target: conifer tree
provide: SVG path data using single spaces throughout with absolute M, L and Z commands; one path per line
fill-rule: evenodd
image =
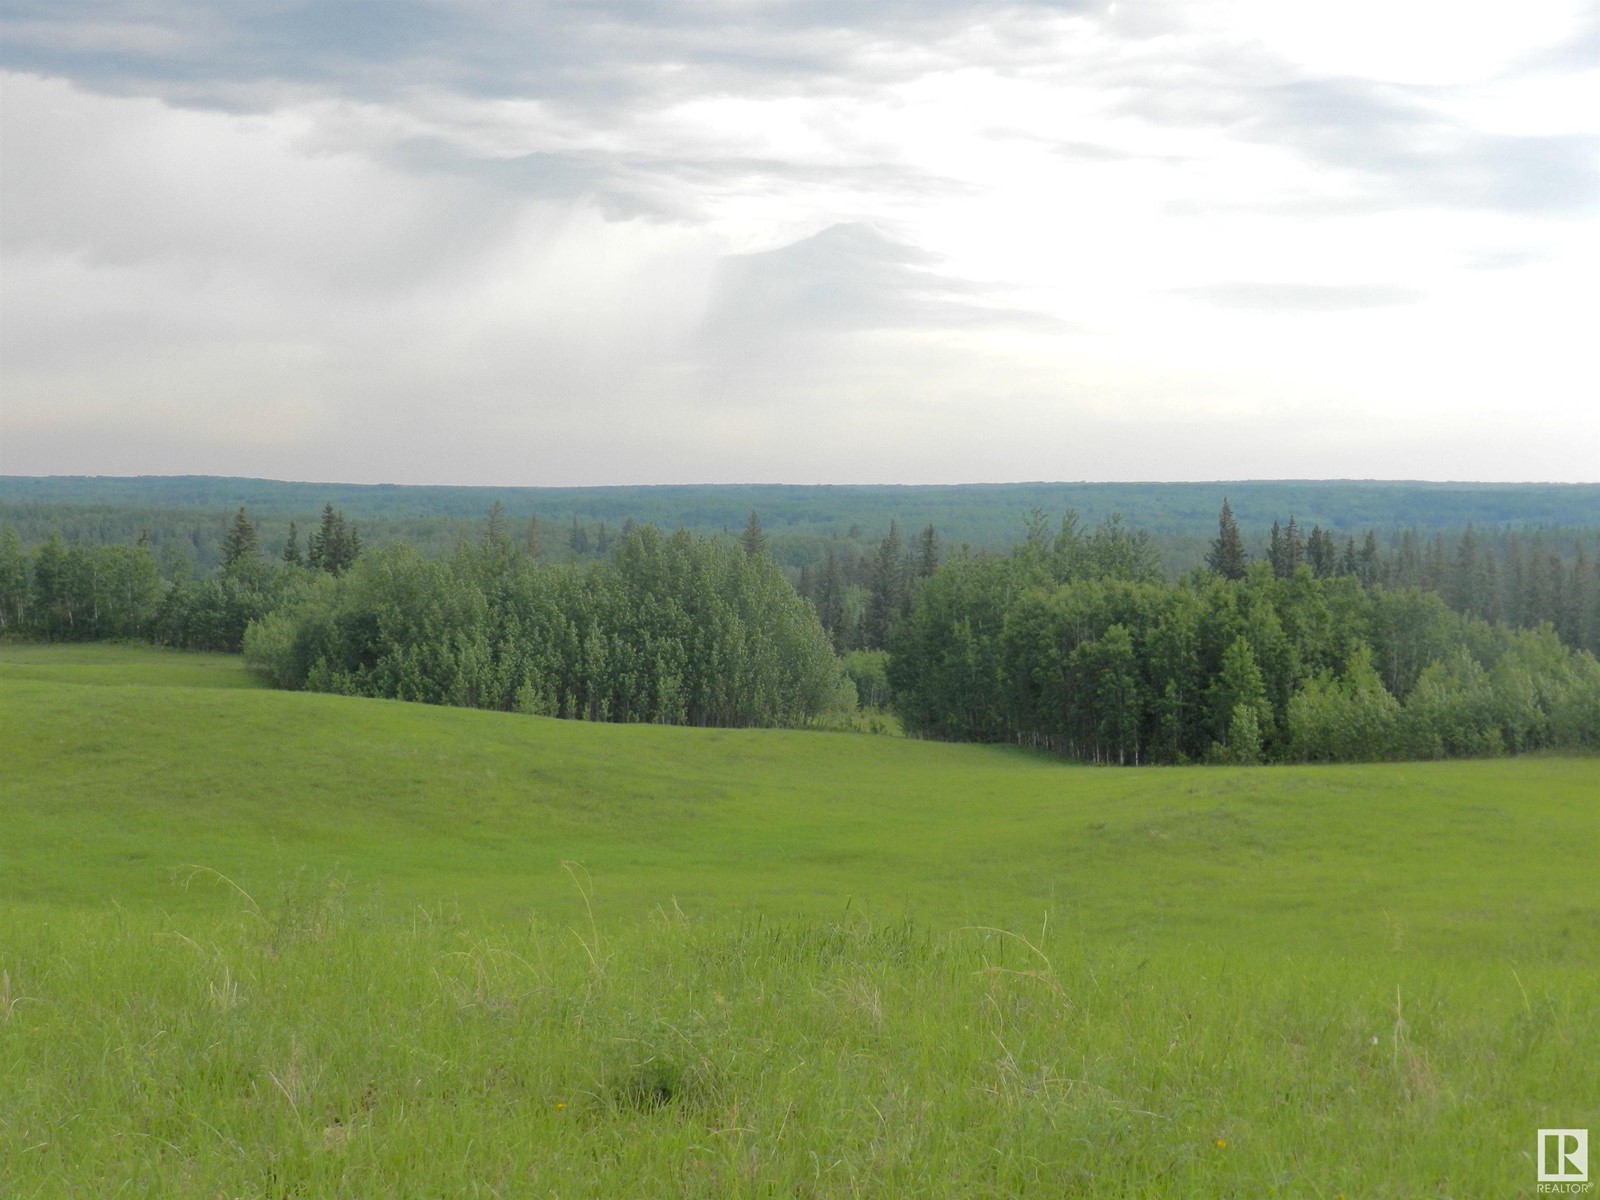
M 924 529 L 919 537 L 916 573 L 917 578 L 924 579 L 931 577 L 939 565 L 939 549 L 938 536 L 934 526 L 930 523 Z
M 247 515 L 245 508 L 241 506 L 238 510 L 223 543 L 221 566 L 225 571 L 254 562 L 259 552 L 257 532 Z
M 1337 573 L 1338 565 L 1338 554 L 1336 544 L 1332 535 L 1321 530 L 1320 525 L 1314 525 L 1312 533 L 1307 545 L 1307 556 L 1316 578 L 1327 578 Z
M 872 563 L 868 609 L 864 626 L 869 648 L 886 649 L 894 626 L 904 611 L 909 592 L 905 585 L 905 566 L 897 521 L 891 520 L 889 531 Z
M 502 503 L 497 498 L 491 505 L 485 519 L 482 535 L 482 542 L 485 549 L 503 551 L 509 547 L 510 539 Z
M 1342 575 L 1356 576 L 1359 571 L 1359 564 L 1353 536 L 1349 536 L 1339 562 L 1338 573 Z
M 1304 546 L 1295 518 L 1291 515 L 1287 525 L 1283 530 L 1280 550 L 1281 562 L 1276 572 L 1280 578 L 1292 579 L 1303 558 Z
M 360 553 L 361 545 L 358 531 L 354 525 L 347 525 L 342 511 L 336 511 L 330 503 L 325 505 L 320 525 L 310 536 L 307 557 L 308 566 L 334 574 L 341 574 L 351 567 Z
M 836 652 L 843 652 L 845 637 L 845 584 L 841 567 L 835 551 L 831 547 L 827 554 L 824 572 L 817 600 L 817 607 L 820 623 L 832 641 Z
M 282 554 L 282 561 L 286 564 L 292 566 L 300 566 L 304 564 L 304 559 L 300 545 L 296 522 L 291 521 L 288 534 Z
M 1436 532 L 1428 545 L 1424 560 L 1424 586 L 1430 590 L 1441 593 L 1444 589 L 1446 552 L 1443 532 Z
M 1369 529 L 1366 533 L 1358 559 L 1357 574 L 1363 586 L 1369 588 L 1378 582 L 1380 571 L 1379 552 L 1375 532 Z
M 582 556 L 588 553 L 590 548 L 590 540 L 587 528 L 581 525 L 576 517 L 574 517 L 568 540 L 569 547 L 574 554 Z
M 740 540 L 746 554 L 752 558 L 767 553 L 768 539 L 762 529 L 760 519 L 756 511 L 752 510 L 748 521 Z
M 1219 516 L 1219 533 L 1206 557 L 1206 565 L 1225 579 L 1236 580 L 1244 578 L 1249 563 L 1237 525 L 1227 498 L 1225 496 Z
M 535 559 L 539 557 L 542 551 L 542 531 L 537 515 L 529 517 L 523 540 L 523 547 L 528 557 Z

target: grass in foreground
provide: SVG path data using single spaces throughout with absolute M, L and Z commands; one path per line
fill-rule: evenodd
M 169 658 L 118 650 L 106 668 L 124 687 L 67 686 L 93 673 L 95 652 L 0 647 L 0 1194 L 176 1195 L 1461 1196 L 1532 1194 L 1535 1129 L 1600 1125 L 1600 891 L 1591 879 L 1600 833 L 1594 761 L 1558 760 L 1309 769 L 1093 771 L 1014 752 L 836 735 L 598 727 L 383 703 L 210 688 Z

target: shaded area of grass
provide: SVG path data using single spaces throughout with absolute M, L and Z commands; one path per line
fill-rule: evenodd
M 246 669 L 238 655 L 190 652 L 153 647 L 143 643 L 51 644 L 0 640 L 0 685 L 27 680 L 107 686 L 168 686 L 235 689 L 268 687 L 266 679 Z

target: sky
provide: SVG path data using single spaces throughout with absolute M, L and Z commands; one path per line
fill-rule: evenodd
M 988 4 L 947 0 L 546 0 L 7 0 L 0 16 L 0 474 L 224 474 L 319 481 L 528 485 L 1342 478 L 1598 481 L 1600 472 L 1600 4 L 1593 0 L 1353 0 L 1313 5 L 1254 0 Z

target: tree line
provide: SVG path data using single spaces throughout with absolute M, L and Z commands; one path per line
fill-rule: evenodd
M 361 557 L 347 574 L 323 577 L 247 629 L 244 655 L 278 686 L 603 721 L 726 726 L 800 725 L 856 701 L 815 615 L 767 555 L 749 555 L 716 539 L 639 527 L 620 535 L 608 562 L 545 565 L 510 540 L 493 517 L 480 544 L 460 546 L 448 560 L 429 560 L 408 547 L 392 545 Z
M 1359 545 L 1353 535 L 1341 541 L 1315 524 L 1306 536 L 1291 514 L 1286 524 L 1273 521 L 1263 558 L 1277 578 L 1288 579 L 1304 564 L 1317 579 L 1352 576 L 1366 586 L 1420 588 L 1437 593 L 1456 612 L 1527 629 L 1549 624 L 1566 644 L 1600 654 L 1600 555 L 1589 554 L 1592 533 L 1559 540 L 1540 532 L 1499 531 L 1482 535 L 1470 524 L 1451 540 L 1440 530 L 1427 537 L 1412 528 L 1402 531 L 1382 547 L 1374 531 L 1368 530 Z M 1242 579 L 1251 560 L 1226 497 L 1219 515 L 1219 532 L 1207 551 L 1204 564 L 1226 579 Z
M 624 521 L 601 559 L 550 561 L 539 522 L 511 522 L 499 505 L 446 557 L 398 544 L 368 550 L 360 531 L 329 503 L 304 540 L 295 524 L 272 546 L 242 508 L 225 527 L 217 572 L 166 580 L 148 542 L 104 547 L 51 538 L 28 551 L 11 528 L 0 532 L 0 633 L 68 640 L 135 636 L 186 648 L 241 650 L 278 685 L 603 720 L 730 725 L 801 724 L 861 702 L 895 709 L 909 732 L 926 737 L 1021 743 L 1096 762 L 1260 761 L 1430 757 L 1594 746 L 1600 737 L 1600 665 L 1578 645 L 1597 625 L 1584 572 L 1547 564 L 1501 575 L 1467 534 L 1450 557 L 1418 550 L 1387 557 L 1370 534 L 1360 543 L 1277 522 L 1254 559 L 1226 501 L 1202 568 L 1169 582 L 1154 538 L 1113 518 L 1086 529 L 1071 512 L 1055 528 L 1036 510 L 1009 554 L 945 549 L 933 525 L 906 540 L 895 521 L 870 553 L 827 555 L 818 571 L 784 575 L 756 512 L 737 536 L 669 535 Z M 1559 597 L 1568 622 L 1515 630 L 1503 620 L 1505 596 Z M 1509 592 L 1482 581 L 1516 579 Z
M 131 546 L 65 542 L 56 531 L 29 553 L 12 527 L 0 531 L 0 633 L 65 642 L 134 637 L 188 650 L 241 651 L 246 627 L 299 595 L 316 575 L 340 575 L 353 564 L 363 548 L 358 529 L 329 504 L 302 549 L 297 528 L 291 523 L 287 542 L 278 554 L 265 555 L 257 528 L 241 507 L 222 536 L 222 556 L 218 571 L 197 579 L 186 570 L 165 574 L 149 539 L 142 536 Z
M 1414 587 L 1391 587 L 1336 568 L 1321 575 L 1307 561 L 1241 561 L 1226 509 L 1206 568 L 1174 584 L 1082 555 L 1084 539 L 1070 518 L 1053 539 L 1038 522 L 1015 552 L 1005 556 L 958 555 L 918 588 L 909 616 L 891 638 L 889 678 L 895 705 L 910 732 L 950 740 L 1015 742 L 1097 762 L 1253 762 L 1444 757 L 1509 753 L 1542 748 L 1600 749 L 1600 665 L 1591 654 L 1564 647 L 1552 627 L 1520 631 L 1452 611 L 1438 594 Z M 1293 537 L 1280 527 L 1280 546 Z

